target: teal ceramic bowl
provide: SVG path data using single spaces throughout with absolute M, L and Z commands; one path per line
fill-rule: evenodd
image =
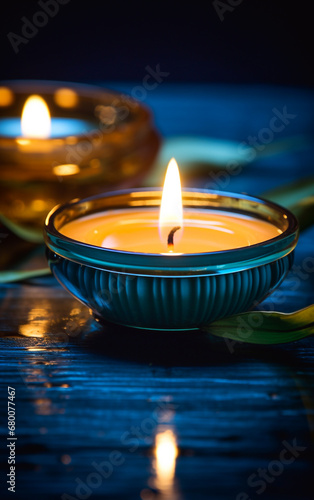
M 62 286 L 81 302 L 90 308 L 93 315 L 102 321 L 120 324 L 131 327 L 158 330 L 186 330 L 197 329 L 216 320 L 249 310 L 258 304 L 282 282 L 293 262 L 293 253 L 298 237 L 298 224 L 294 215 L 281 206 L 256 197 L 218 191 L 186 190 L 182 193 L 184 207 L 200 207 L 204 210 L 222 210 L 255 217 L 273 223 L 282 233 L 271 239 L 250 246 L 223 251 L 172 256 L 121 251 L 86 244 L 62 235 L 62 228 L 66 223 L 87 215 L 118 208 L 159 207 L 161 198 L 161 189 L 141 189 L 120 191 L 73 202 L 54 208 L 47 217 L 45 224 L 45 238 L 49 265 L 53 273 Z

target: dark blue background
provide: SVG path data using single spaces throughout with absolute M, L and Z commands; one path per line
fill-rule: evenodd
M 7 36 L 9 32 L 21 35 L 22 16 L 31 21 L 41 8 L 38 0 L 25 2 L 17 1 L 5 2 L 0 22 L 1 44 L 1 78 L 26 78 L 80 81 L 140 81 L 146 73 L 145 67 L 160 64 L 161 70 L 169 72 L 169 82 L 267 83 L 285 85 L 312 86 L 312 36 L 311 15 L 304 2 L 267 2 L 242 0 L 236 7 L 228 7 L 221 22 L 212 2 L 162 2 L 104 2 L 92 0 L 81 2 L 69 0 L 67 4 L 59 6 L 59 12 L 42 27 L 38 29 L 38 33 L 25 44 L 21 42 L 19 53 L 15 54 Z M 227 5 L 237 0 L 221 0 Z

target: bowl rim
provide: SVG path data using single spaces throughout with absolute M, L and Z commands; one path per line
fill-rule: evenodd
M 145 130 L 147 127 L 155 130 L 154 118 L 152 110 L 143 102 L 136 99 L 130 94 L 106 87 L 101 85 L 67 81 L 51 80 L 29 79 L 12 79 L 10 80 L 0 80 L 0 87 L 7 87 L 16 92 L 21 92 L 25 91 L 30 94 L 38 93 L 39 95 L 52 94 L 57 88 L 62 87 L 71 89 L 76 91 L 80 96 L 91 99 L 99 96 L 99 99 L 107 97 L 111 97 L 117 99 L 130 109 L 134 106 L 141 112 L 137 119 L 133 124 L 128 126 L 128 130 L 134 134 L 139 130 Z M 66 142 L 66 136 L 56 136 L 52 138 L 32 138 L 32 143 L 49 143 L 60 147 L 60 141 Z M 95 120 L 95 130 L 74 134 L 78 141 L 84 141 L 96 131 L 101 129 L 97 125 L 97 120 Z M 0 135 L 0 140 L 3 147 L 11 147 L 16 144 L 16 138 Z M 119 127 L 112 133 L 102 132 L 102 137 L 107 138 L 113 134 L 121 133 Z M 123 123 L 123 130 L 127 126 Z
M 299 234 L 299 226 L 296 217 L 287 209 L 277 204 L 259 197 L 231 192 L 202 189 L 182 189 L 183 197 L 197 198 L 197 195 L 209 200 L 229 199 L 231 204 L 242 203 L 269 210 L 286 220 L 288 226 L 281 234 L 275 237 L 250 246 L 220 251 L 172 256 L 112 249 L 95 246 L 72 239 L 64 235 L 57 229 L 55 224 L 63 217 L 63 225 L 71 220 L 93 213 L 98 213 L 95 209 L 101 201 L 110 207 L 110 199 L 127 196 L 133 193 L 133 200 L 135 194 L 146 199 L 156 197 L 160 199 L 162 188 L 138 188 L 114 191 L 82 199 L 75 199 L 65 204 L 54 207 L 47 216 L 44 226 L 44 236 L 46 245 L 56 257 L 60 257 L 86 266 L 118 273 L 151 276 L 196 276 L 231 273 L 257 267 L 278 260 L 293 251 L 297 243 Z M 237 212 L 241 213 L 239 207 Z

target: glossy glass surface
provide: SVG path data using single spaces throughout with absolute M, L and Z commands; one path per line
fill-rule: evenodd
M 89 196 L 111 189 L 136 186 L 146 174 L 153 162 L 159 149 L 160 138 L 154 127 L 150 110 L 129 96 L 98 87 L 61 82 L 35 81 L 10 81 L 0 83 L 0 211 L 14 221 L 42 225 L 46 215 L 53 206 L 73 198 Z M 39 95 L 43 97 L 49 108 L 52 120 L 52 136 L 46 139 L 29 139 L 21 136 L 19 123 L 25 101 L 31 95 Z
M 198 328 L 217 319 L 248 310 L 270 293 L 283 279 L 293 263 L 293 250 L 298 240 L 298 227 L 296 219 L 290 212 L 279 206 L 254 197 L 214 191 L 183 191 L 184 207 L 197 207 L 229 211 L 253 216 L 269 221 L 283 231 L 279 236 L 253 246 L 224 251 L 182 255 L 171 257 L 165 255 L 118 251 L 85 244 L 66 237 L 59 232 L 65 223 L 83 216 L 108 209 L 122 207 L 156 206 L 160 204 L 161 190 L 137 190 L 119 192 L 74 202 L 54 209 L 47 218 L 45 226 L 45 236 L 50 267 L 58 280 L 69 292 L 89 307 L 95 316 L 102 320 L 138 328 L 165 330 L 182 330 Z
M 131 211 L 143 207 L 156 207 L 160 205 L 161 189 L 138 189 L 121 191 L 91 198 L 77 201 L 55 208 L 48 216 L 45 224 L 46 240 L 50 248 L 61 256 L 89 266 L 110 270 L 122 271 L 138 275 L 157 275 L 170 276 L 218 274 L 246 269 L 270 262 L 291 252 L 297 243 L 298 233 L 298 224 L 296 218 L 286 209 L 267 201 L 255 197 L 218 191 L 183 190 L 183 203 L 185 208 L 199 208 L 203 210 L 218 211 L 223 210 L 232 214 L 236 213 L 251 216 L 268 221 L 282 231 L 281 235 L 261 243 L 246 247 L 223 251 L 179 255 L 174 258 L 166 255 L 129 252 L 97 247 L 71 239 L 61 234 L 60 229 L 67 223 L 89 214 L 93 214 L 116 208 L 127 208 Z

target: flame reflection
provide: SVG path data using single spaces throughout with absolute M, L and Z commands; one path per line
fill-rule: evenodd
M 47 314 L 47 310 L 43 308 L 32 308 L 28 314 L 27 323 L 23 324 L 19 326 L 19 332 L 22 336 L 27 337 L 35 337 L 42 338 L 46 336 L 46 330 L 48 326 L 49 322 L 46 318 Z M 45 347 L 41 349 L 46 350 Z M 38 348 L 35 349 L 38 350 Z
M 54 95 L 54 99 L 57 105 L 63 108 L 73 108 L 77 106 L 79 101 L 79 97 L 76 91 L 73 90 L 69 88 L 60 88 L 56 90 Z
M 176 461 L 178 454 L 178 449 L 176 435 L 172 428 L 159 427 L 158 431 L 155 438 L 154 456 L 152 465 L 153 471 L 153 476 L 149 479 L 148 483 L 150 487 L 158 491 L 158 500 L 181 500 L 181 496 L 175 480 Z M 142 500 L 151 500 L 154 496 L 153 490 L 148 489 L 144 489 L 141 493 Z
M 14 100 L 14 95 L 12 91 L 12 90 L 7 87 L 1 86 L 0 89 L 0 106 L 3 107 L 8 106 L 12 104 Z
M 161 432 L 156 435 L 155 453 L 156 459 L 155 463 L 156 479 L 155 483 L 157 488 L 160 489 L 167 488 L 172 485 L 175 474 L 176 459 L 178 455 L 178 450 L 176 442 L 176 438 L 174 433 L 170 428 L 168 430 Z

